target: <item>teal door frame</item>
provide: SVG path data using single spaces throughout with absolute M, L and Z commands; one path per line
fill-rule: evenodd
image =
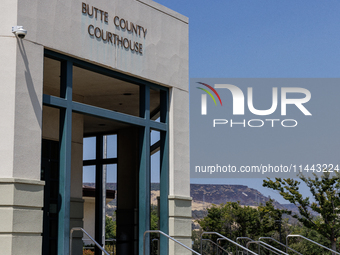
M 58 238 L 58 254 L 61 255 L 69 254 L 70 220 L 70 200 L 71 156 L 72 126 L 72 114 L 73 112 L 117 121 L 141 127 L 139 191 L 139 255 L 143 254 L 143 235 L 145 231 L 150 229 L 150 187 L 151 183 L 150 176 L 150 129 L 160 131 L 161 135 L 160 182 L 160 230 L 168 234 L 169 230 L 168 221 L 169 167 L 169 89 L 165 87 L 92 64 L 45 49 L 45 57 L 51 58 L 61 62 L 61 68 L 60 97 L 43 94 L 43 101 L 44 105 L 60 109 L 60 180 L 59 193 Z M 76 102 L 72 100 L 72 75 L 73 66 L 76 66 L 135 84 L 140 86 L 140 117 L 125 114 L 97 107 Z M 160 91 L 160 123 L 150 119 L 150 88 L 155 89 Z M 162 255 L 168 254 L 168 240 L 161 239 Z M 147 242 L 147 249 L 149 246 L 149 242 Z

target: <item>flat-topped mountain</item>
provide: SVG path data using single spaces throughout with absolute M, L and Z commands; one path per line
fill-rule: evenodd
M 206 184 L 190 184 L 190 195 L 193 199 L 192 208 L 193 212 L 193 217 L 201 217 L 204 211 L 213 204 L 217 205 L 222 203 L 231 202 L 235 202 L 240 201 L 240 205 L 253 206 L 257 206 L 262 203 L 263 204 L 271 198 L 266 196 L 257 190 L 244 185 L 228 185 Z M 159 196 L 159 183 L 151 183 L 151 204 L 157 204 L 157 196 Z M 281 204 L 274 200 L 274 204 L 276 208 L 281 209 L 288 209 L 293 211 L 297 213 L 298 211 L 294 205 L 290 204 Z M 110 216 L 115 208 L 115 200 L 108 204 L 107 209 L 110 214 Z M 117 190 L 117 183 L 107 183 L 107 189 Z M 94 183 L 83 183 L 87 186 L 94 187 Z M 116 195 L 119 196 L 118 192 Z

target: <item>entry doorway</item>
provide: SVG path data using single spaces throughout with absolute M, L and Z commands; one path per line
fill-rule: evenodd
M 83 179 L 87 180 L 82 187 L 93 187 L 95 196 L 91 199 L 88 197 L 84 198 L 84 229 L 94 237 L 100 244 L 105 245 L 105 227 L 104 223 L 106 218 L 105 209 L 105 196 L 112 190 L 108 191 L 108 187 L 114 189 L 116 202 L 108 217 L 113 219 L 116 229 L 114 245 L 117 254 L 138 254 L 138 228 L 139 220 L 138 216 L 139 204 L 139 165 L 140 160 L 139 156 L 140 138 L 140 128 L 132 125 L 128 125 L 98 118 L 83 116 L 84 123 L 83 172 Z M 100 253 L 99 249 L 95 249 L 97 253 Z M 107 181 L 109 175 L 110 182 Z M 89 218 L 91 222 L 86 222 Z M 87 245 L 91 242 L 86 241 Z
M 82 193 L 83 159 L 82 154 L 84 137 L 95 136 L 99 144 L 104 135 L 117 134 L 117 213 L 117 252 L 121 249 L 122 254 L 143 254 L 143 235 L 145 231 L 150 229 L 150 189 L 151 183 L 150 174 L 151 143 L 150 134 L 152 129 L 160 133 L 159 145 L 160 157 L 159 163 L 160 179 L 160 197 L 159 201 L 160 209 L 160 228 L 163 232 L 168 233 L 169 153 L 168 125 L 169 93 L 167 88 L 130 76 L 47 50 L 45 50 L 44 66 L 43 125 L 43 140 L 57 141 L 59 150 L 59 165 L 57 219 L 57 230 L 56 245 L 51 241 L 49 247 L 55 247 L 56 254 L 64 255 L 69 253 L 70 231 L 73 227 L 83 227 L 83 204 Z M 95 159 L 96 179 L 102 179 L 102 166 L 109 163 L 105 161 L 99 148 Z M 82 248 L 82 233 L 75 233 L 73 237 L 72 248 L 78 251 Z M 44 194 L 46 211 L 56 202 L 50 196 L 48 190 L 52 187 L 50 182 Z M 96 195 L 98 202 L 103 200 L 103 189 L 97 186 L 102 182 L 96 180 Z M 42 157 L 42 168 L 44 173 L 52 166 Z M 167 240 L 161 240 L 163 250 L 167 251 Z M 49 212 L 44 213 L 44 221 L 49 222 Z M 101 244 L 102 240 L 97 234 L 96 240 Z M 97 213 L 96 219 L 102 217 L 102 213 Z M 146 252 L 149 248 L 149 242 L 146 242 Z M 43 234 L 47 236 L 47 227 Z M 96 208 L 103 208 L 98 204 Z M 46 254 L 51 254 L 47 249 Z M 46 226 L 51 227 L 55 223 Z

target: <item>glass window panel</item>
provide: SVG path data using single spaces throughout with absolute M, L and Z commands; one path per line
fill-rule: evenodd
M 107 158 L 117 158 L 117 135 L 108 135 L 107 138 Z
M 107 183 L 110 184 L 110 183 L 114 184 L 113 188 L 116 189 L 116 185 L 115 185 L 117 182 L 117 164 L 111 164 L 107 165 Z
M 150 139 L 151 146 L 150 151 L 150 175 L 151 180 L 150 199 L 150 204 L 151 212 L 150 219 L 151 229 L 159 229 L 159 208 L 160 186 L 160 161 L 159 142 L 160 132 L 152 130 L 151 132 Z M 151 246 L 155 252 L 157 248 L 157 242 L 151 242 Z M 152 241 L 155 238 L 151 238 Z
M 83 183 L 84 185 L 93 184 L 95 183 L 95 166 L 84 166 L 83 169 Z
M 150 141 L 151 141 L 150 144 L 151 145 L 150 152 L 151 160 L 150 158 L 151 170 L 151 183 L 159 183 L 160 181 L 160 152 L 159 154 L 160 146 L 160 132 L 155 130 L 151 130 Z
M 96 157 L 96 137 L 86 137 L 84 138 L 83 139 L 83 160 L 88 160 L 95 159 Z
M 151 130 L 151 145 L 152 145 L 160 140 L 160 133 L 159 131 Z
M 107 190 L 107 201 L 109 201 L 109 202 L 106 206 L 106 215 L 110 216 L 115 221 L 116 200 L 117 198 L 117 164 L 108 164 L 110 165 L 106 165 L 107 169 L 107 176 L 106 174 L 107 180 L 106 188 Z M 114 193 L 115 197 L 116 198 L 112 199 L 112 191 L 116 192 Z

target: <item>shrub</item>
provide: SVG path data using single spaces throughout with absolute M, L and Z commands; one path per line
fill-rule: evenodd
M 83 251 L 83 255 L 94 255 L 95 254 L 94 251 L 93 251 L 86 249 L 84 250 Z

